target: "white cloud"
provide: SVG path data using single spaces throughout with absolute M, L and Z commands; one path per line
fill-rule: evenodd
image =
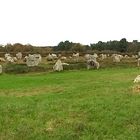
M 139 6 L 140 3 L 139 0 L 0 0 L 0 44 L 4 44 L 9 42 L 14 43 L 19 42 L 24 44 L 29 43 L 35 45 L 57 45 L 61 41 L 69 40 L 75 42 L 80 42 L 84 44 L 89 44 L 100 40 L 104 41 L 113 40 L 119 40 L 125 36 L 130 42 L 134 39 L 140 40 L 140 30 L 139 26 L 140 24 L 139 15 L 140 11 Z

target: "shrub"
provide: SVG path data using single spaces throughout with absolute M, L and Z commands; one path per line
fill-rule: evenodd
M 27 66 L 23 64 L 7 64 L 4 69 L 5 73 L 16 73 L 14 74 L 19 73 L 27 73 L 29 70 Z
M 41 66 L 29 67 L 25 64 L 7 64 L 4 69 L 5 73 L 11 73 L 18 74 L 32 72 L 43 72 L 47 70 L 45 67 Z
M 77 70 L 81 69 L 86 68 L 86 63 L 75 63 L 68 65 L 64 65 L 64 70 L 72 70 L 77 69 Z

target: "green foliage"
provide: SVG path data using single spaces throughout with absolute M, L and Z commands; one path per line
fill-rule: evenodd
M 98 51 L 106 50 L 110 50 L 120 52 L 126 52 L 128 49 L 128 43 L 126 39 L 124 38 L 119 41 L 111 41 L 105 42 L 99 41 L 99 42 L 95 44 L 91 44 L 91 48 L 94 50 L 100 50 Z
M 16 73 L 14 74 L 19 73 L 25 73 L 29 72 L 29 70 L 27 66 L 23 64 L 7 64 L 5 67 L 4 71 L 6 72 L 4 73 Z
M 54 47 L 54 50 L 57 51 L 63 50 L 64 51 L 69 51 L 71 48 L 73 44 L 74 43 L 70 42 L 68 40 L 64 42 L 63 41 L 58 44 L 58 46 Z
M 64 42 L 60 42 L 55 48 L 54 46 L 54 51 L 72 51 L 75 52 L 73 51 L 83 52 L 89 49 L 89 46 L 87 45 L 83 45 L 79 43 L 77 43 L 69 42 L 68 40 Z
M 62 41 L 56 46 L 42 46 L 44 47 L 38 46 L 33 46 L 30 44 L 28 44 L 24 45 L 20 43 L 10 44 L 10 43 L 4 46 L 2 44 L 0 47 L 0 55 L 2 56 L 7 52 L 13 55 L 18 52 L 22 52 L 24 56 L 29 54 L 29 53 L 33 54 L 34 53 L 39 53 L 43 56 L 45 56 L 49 54 L 50 53 L 59 53 L 61 54 L 63 52 L 71 54 L 71 53 L 75 52 L 88 53 L 92 53 L 92 51 L 100 51 L 98 52 L 107 51 L 112 51 L 124 53 L 133 53 L 137 54 L 140 50 L 140 42 L 136 41 L 138 40 L 133 40 L 132 42 L 128 42 L 125 38 L 123 38 L 119 41 L 115 40 L 111 41 L 107 41 L 107 42 L 100 41 L 97 43 L 92 43 L 89 45 L 84 45 L 80 43 L 76 43 L 68 41 L 69 40 L 63 41 Z
M 126 39 L 124 38 L 120 40 L 119 45 L 119 49 L 118 47 L 119 51 L 120 52 L 126 52 L 128 48 L 128 43 Z

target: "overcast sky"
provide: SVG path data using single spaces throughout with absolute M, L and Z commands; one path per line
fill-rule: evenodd
M 41 46 L 48 45 L 46 46 L 57 45 L 61 41 L 68 40 L 74 42 L 79 42 L 85 44 L 95 43 L 99 41 L 119 40 L 122 38 L 126 38 L 129 42 L 135 39 L 140 41 L 140 0 L 0 0 L 0 44 L 12 43 L 20 43 L 25 44 L 29 43 L 33 45 Z

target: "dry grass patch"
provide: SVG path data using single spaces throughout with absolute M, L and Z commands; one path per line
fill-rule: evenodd
M 134 85 L 132 88 L 132 92 L 136 94 L 140 94 L 140 85 L 136 84 L 138 85 Z
M 55 86 L 46 86 L 42 87 L 38 87 L 23 89 L 16 89 L 18 90 L 14 89 L 0 89 L 0 96 L 14 96 L 18 97 L 27 96 L 33 96 L 42 94 L 53 93 L 60 93 L 64 91 L 64 88 L 57 86 L 53 87 Z

